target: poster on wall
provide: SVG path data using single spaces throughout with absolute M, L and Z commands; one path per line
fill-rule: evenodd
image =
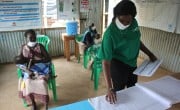
M 80 0 L 80 12 L 88 12 L 89 10 L 89 0 Z
M 21 30 L 33 28 L 41 28 L 42 24 L 41 15 L 41 0 L 0 0 L 0 31 L 8 31 Z
M 79 18 L 78 3 L 78 1 L 76 0 L 59 0 L 57 1 L 58 11 L 57 9 L 58 15 L 58 19 L 63 20 L 74 20 Z
M 159 3 L 152 2 L 154 3 L 145 2 L 147 3 L 141 2 L 137 3 L 136 4 L 137 8 L 137 12 L 139 12 L 136 17 L 138 21 L 140 26 L 148 27 L 156 29 L 159 29 L 165 31 L 174 33 L 176 29 L 177 25 L 177 21 L 178 7 L 179 7 L 178 4 L 174 4 L 172 3 L 170 4 L 165 2 Z
M 44 0 L 44 13 L 45 17 L 54 18 L 52 19 L 57 19 L 57 11 L 56 0 Z

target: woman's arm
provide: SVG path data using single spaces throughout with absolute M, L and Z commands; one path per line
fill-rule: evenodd
M 42 58 L 39 60 L 34 60 L 33 58 L 32 62 L 35 63 L 46 63 L 51 62 L 51 58 L 49 54 L 46 50 L 44 46 L 41 44 L 39 44 L 40 46 Z
M 113 90 L 113 86 L 110 73 L 110 65 L 111 65 L 110 61 L 105 60 L 104 59 L 102 63 L 103 65 L 103 71 L 106 82 L 108 88 L 107 95 L 106 97 L 109 102 L 111 103 L 115 103 L 117 101 L 116 94 Z
M 140 48 L 144 53 L 148 55 L 151 61 L 153 61 L 157 60 L 156 56 L 142 43 L 142 40 L 140 43 Z

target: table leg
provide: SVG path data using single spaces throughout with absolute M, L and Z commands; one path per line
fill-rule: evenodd
M 75 55 L 77 59 L 79 56 L 79 50 L 78 43 L 75 42 Z
M 66 55 L 67 61 L 70 61 L 70 49 L 69 44 L 70 44 L 68 40 L 66 43 Z
M 64 39 L 64 57 L 66 58 L 67 57 L 66 54 L 66 47 L 67 49 L 66 45 L 67 47 L 66 42 Z

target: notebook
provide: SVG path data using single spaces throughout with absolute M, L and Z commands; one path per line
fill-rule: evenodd
M 149 77 L 153 75 L 158 68 L 162 62 L 162 60 L 157 60 L 153 62 L 149 60 L 144 60 L 143 62 L 133 73 L 137 75 L 144 76 L 148 76 Z

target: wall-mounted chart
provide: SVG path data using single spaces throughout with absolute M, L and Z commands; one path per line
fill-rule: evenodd
M 0 0 L 0 31 L 6 31 L 21 30 L 33 28 L 40 28 L 42 26 L 41 17 L 41 0 Z
M 57 9 L 58 13 L 58 19 L 65 20 L 69 20 L 78 19 L 79 17 L 79 13 L 78 4 L 79 4 L 77 0 L 59 0 L 57 1 L 58 11 Z

